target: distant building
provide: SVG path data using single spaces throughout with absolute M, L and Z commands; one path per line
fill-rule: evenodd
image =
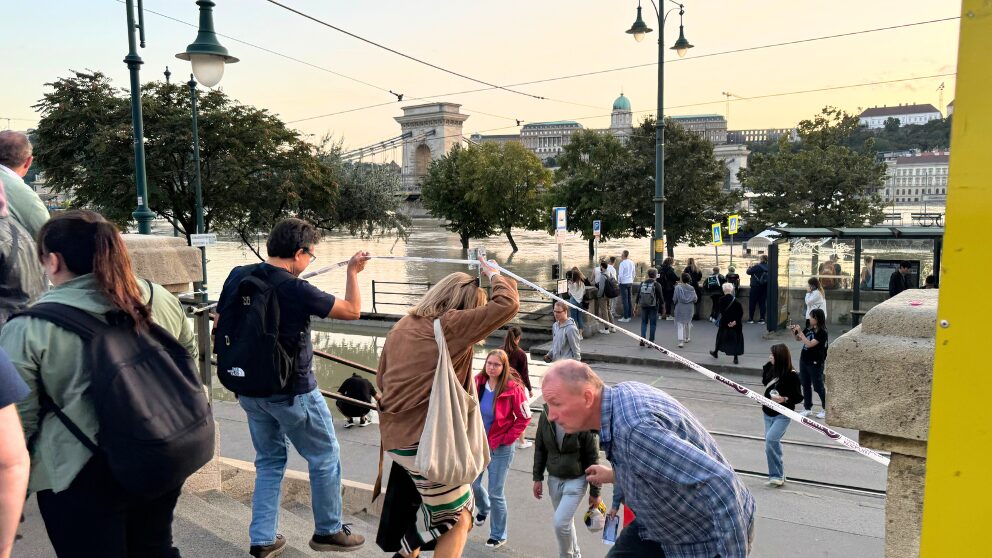
M 883 128 L 886 121 L 890 118 L 895 118 L 899 120 L 900 126 L 911 125 L 921 125 L 933 120 L 939 120 L 943 118 L 939 110 L 931 104 L 911 104 L 892 106 L 875 107 L 864 110 L 859 117 L 861 125 L 873 129 Z
M 728 133 L 726 120 L 723 115 L 709 114 L 697 115 L 673 116 L 669 117 L 674 123 L 678 124 L 687 130 L 697 133 L 714 144 L 720 144 L 727 143 L 727 137 Z
M 562 153 L 564 146 L 570 142 L 572 134 L 583 129 L 582 125 L 574 121 L 553 121 L 551 122 L 538 122 L 525 124 L 521 129 L 520 138 L 525 147 L 536 155 L 544 162 L 551 158 L 555 158 Z
M 954 100 L 952 100 L 946 107 L 946 117 L 950 117 L 953 113 L 954 109 Z
M 741 168 L 746 168 L 747 164 L 747 160 L 750 153 L 746 146 L 737 144 L 722 144 L 714 146 L 714 157 L 725 165 L 725 173 L 723 186 L 725 191 L 741 189 L 742 185 L 738 177 L 738 173 Z
M 886 180 L 881 195 L 885 201 L 898 203 L 932 201 L 942 200 L 946 196 L 948 185 L 949 151 L 908 154 L 901 152 L 886 154 L 884 158 L 887 166 Z
M 619 97 L 613 103 L 611 115 L 611 125 L 608 131 L 624 143 L 628 140 L 633 130 L 633 126 L 631 106 L 629 101 L 622 92 Z
M 798 133 L 796 128 L 771 128 L 765 129 L 729 130 L 727 133 L 727 143 L 734 144 L 761 143 L 771 141 L 776 141 L 783 136 L 787 136 L 790 141 L 798 141 Z
M 521 143 L 521 134 L 483 135 L 476 133 L 470 136 L 470 140 L 476 143 L 490 143 L 505 144 L 511 142 Z

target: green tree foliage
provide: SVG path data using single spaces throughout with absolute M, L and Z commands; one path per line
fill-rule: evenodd
M 484 238 L 498 232 L 482 206 L 478 203 L 476 188 L 473 178 L 481 164 L 481 153 L 480 149 L 466 148 L 456 144 L 449 153 L 431 162 L 421 185 L 421 201 L 431 215 L 448 221 L 443 228 L 458 234 L 463 248 L 467 251 L 470 238 Z
M 742 195 L 740 191 L 728 191 L 724 189 L 725 165 L 714 157 L 713 144 L 704 137 L 668 120 L 666 124 L 664 192 L 665 196 L 665 224 L 668 256 L 674 256 L 674 246 L 685 243 L 695 247 L 711 241 L 710 223 L 724 221 L 740 202 Z M 655 163 L 655 119 L 648 118 L 635 128 L 628 145 L 635 161 L 634 173 L 642 179 L 644 186 L 640 199 L 644 209 L 638 215 L 646 215 L 647 219 L 641 222 L 644 227 L 653 227 L 653 206 Z
M 859 131 L 858 117 L 828 106 L 813 119 L 800 122 L 798 130 L 800 138 L 798 146 L 790 145 L 785 137 L 780 139 L 777 150 L 770 153 L 753 155 L 747 168 L 741 170 L 739 176 L 744 188 L 756 194 L 751 203 L 751 215 L 747 221 L 749 230 L 759 230 L 764 227 L 785 225 L 797 227 L 855 227 L 879 223 L 883 220 L 882 201 L 877 192 L 884 182 L 885 166 L 876 161 L 872 138 L 868 138 L 856 149 L 847 146 Z
M 637 171 L 632 153 L 615 137 L 589 130 L 575 132 L 556 160 L 560 166 L 555 175 L 555 183 L 548 193 L 543 217 L 544 228 L 552 232 L 555 226 L 551 221 L 550 206 L 567 207 L 569 231 L 579 232 L 589 245 L 589 256 L 593 256 L 593 243 L 592 220 L 602 220 L 602 240 L 632 236 L 639 239 L 650 234 L 651 212 L 651 192 L 650 179 Z
M 404 221 L 397 216 L 397 198 L 383 195 L 365 197 L 361 188 L 342 188 L 343 180 L 350 176 L 339 158 L 327 158 L 322 147 L 308 144 L 269 112 L 239 103 L 219 91 L 198 90 L 201 167 L 206 230 L 237 234 L 250 247 L 257 232 L 266 231 L 277 221 L 292 214 L 308 220 L 325 229 L 345 228 L 350 231 L 403 231 Z M 133 158 L 133 137 L 128 93 L 112 86 L 109 79 L 100 72 L 76 72 L 47 86 L 51 89 L 36 106 L 43 115 L 35 134 L 37 142 L 36 159 L 54 190 L 71 194 L 72 206 L 96 209 L 125 229 L 136 206 Z M 195 202 L 193 176 L 190 100 L 187 86 L 179 84 L 149 83 L 142 87 L 149 208 L 188 236 L 195 231 Z M 360 212 L 353 211 L 362 201 L 380 204 Z

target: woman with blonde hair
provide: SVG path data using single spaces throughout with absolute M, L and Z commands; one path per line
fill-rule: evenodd
M 487 547 L 498 548 L 506 544 L 508 511 L 504 494 L 505 481 L 515 452 L 514 442 L 529 424 L 531 416 L 525 391 L 510 366 L 506 352 L 498 348 L 487 355 L 483 372 L 477 375 L 475 379 L 480 399 L 480 408 L 490 447 L 492 459 L 487 468 L 472 485 L 477 504 L 475 524 L 482 526 L 491 512 L 490 535 L 486 543 Z M 482 480 L 483 475 L 488 475 L 488 487 L 483 487 Z
M 411 309 L 391 330 L 386 339 L 378 364 L 377 383 L 381 396 L 379 403 L 381 446 L 410 475 L 421 497 L 421 510 L 402 536 L 402 551 L 404 556 L 418 556 L 421 545 L 436 542 L 435 557 L 456 557 L 461 555 L 471 526 L 474 503 L 471 485 L 447 486 L 423 477 L 414 467 L 418 444 L 426 421 L 429 399 L 439 356 L 433 325 L 435 319 L 439 320 L 458 380 L 465 389 L 470 389 L 473 347 L 511 319 L 520 307 L 515 281 L 500 275 L 497 269 L 480 258 L 480 267 L 492 284 L 492 299 L 487 301 L 486 293 L 476 283 L 476 278 L 465 273 L 453 273 L 431 288 L 420 303 Z

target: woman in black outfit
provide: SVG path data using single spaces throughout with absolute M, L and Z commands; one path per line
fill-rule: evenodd
M 717 333 L 715 349 L 709 353 L 715 358 L 719 357 L 717 352 L 721 351 L 733 356 L 734 364 L 739 364 L 738 356 L 744 353 L 744 342 L 742 320 L 744 312 L 743 307 L 733 294 L 734 290 L 733 284 L 728 282 L 722 286 L 724 295 L 718 303 L 720 315 L 719 329 Z
M 802 342 L 803 346 L 800 357 L 800 377 L 804 399 L 803 404 L 804 410 L 799 413 L 803 416 L 810 416 L 812 407 L 812 392 L 815 391 L 819 396 L 822 408 L 815 416 L 821 419 L 825 418 L 825 402 L 824 369 L 827 350 L 828 334 L 825 326 L 826 318 L 824 311 L 819 308 L 814 308 L 809 315 L 810 327 L 802 331 L 798 324 L 792 326 L 793 333 L 798 341 Z
M 670 320 L 674 320 L 674 293 L 676 284 L 679 282 L 679 277 L 674 268 L 674 258 L 668 257 L 663 261 L 663 265 L 658 272 L 658 277 L 657 281 L 661 285 L 664 304 L 661 307 L 662 319 Z
M 520 382 L 526 390 L 529 398 L 533 396 L 532 385 L 529 376 L 528 358 L 526 352 L 520 347 L 520 343 L 522 336 L 522 329 L 518 326 L 510 326 L 507 331 L 502 349 L 507 353 L 509 362 L 511 369 L 511 373 L 516 372 L 519 378 Z M 517 443 L 517 447 L 523 449 L 532 447 L 533 443 L 525 439 L 525 433 L 521 432 Z
M 792 358 L 788 347 L 783 344 L 777 344 L 771 347 L 769 361 L 764 365 L 762 382 L 765 387 L 764 396 L 792 410 L 803 398 L 800 388 L 799 377 L 792 365 Z M 781 440 L 791 422 L 791 419 L 763 405 L 765 433 L 765 447 L 769 473 L 767 484 L 774 487 L 781 487 L 785 481 L 782 453 Z
M 703 273 L 696 263 L 694 258 L 689 258 L 687 266 L 683 269 L 683 274 L 689 273 L 692 285 L 696 294 L 697 299 L 694 310 L 693 320 L 699 320 L 700 318 L 699 314 L 702 307 L 702 289 L 700 283 L 703 277 Z

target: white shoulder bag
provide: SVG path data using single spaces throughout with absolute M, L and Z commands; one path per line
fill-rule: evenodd
M 474 381 L 470 381 L 469 392 L 462 388 L 455 373 L 440 322 L 437 318 L 434 322 L 434 331 L 439 353 L 435 376 L 429 400 L 429 406 L 414 465 L 423 476 L 431 481 L 449 485 L 470 484 L 480 475 L 490 461 L 489 445 L 480 410 L 479 400 Z

